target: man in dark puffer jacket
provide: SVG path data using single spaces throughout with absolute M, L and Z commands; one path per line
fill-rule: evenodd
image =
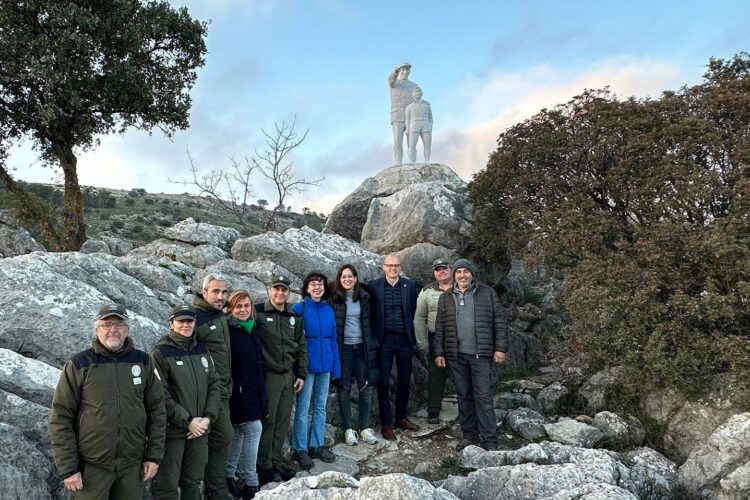
M 446 358 L 457 389 L 459 409 L 459 420 L 464 438 L 462 445 L 479 444 L 486 450 L 497 450 L 496 421 L 493 406 L 494 380 L 493 363 L 504 363 L 508 348 L 507 317 L 496 293 L 492 288 L 475 280 L 473 265 L 467 259 L 459 259 L 453 264 L 455 286 L 441 295 L 438 304 L 434 341 L 435 361 L 438 366 L 446 366 Z

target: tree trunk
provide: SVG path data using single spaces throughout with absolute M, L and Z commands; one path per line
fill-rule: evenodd
M 77 175 L 77 159 L 70 147 L 61 147 L 58 156 L 64 175 L 64 204 L 62 212 L 62 231 L 61 244 L 64 251 L 78 251 L 86 240 L 86 231 L 84 219 L 83 198 Z
M 33 198 L 14 180 L 3 166 L 0 166 L 0 178 L 6 186 L 8 190 L 16 196 L 25 211 L 21 216 L 24 219 L 38 225 L 43 244 L 48 251 L 60 251 L 60 238 L 47 214 L 47 210 L 43 205 Z

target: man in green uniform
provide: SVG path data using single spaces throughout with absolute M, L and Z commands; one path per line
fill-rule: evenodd
M 220 381 L 220 401 L 218 413 L 211 425 L 211 431 L 208 437 L 208 462 L 206 466 L 204 480 L 205 493 L 208 498 L 226 500 L 229 494 L 224 473 L 228 452 L 234 433 L 230 420 L 228 400 L 232 392 L 230 342 L 227 321 L 223 310 L 228 294 L 228 281 L 217 274 L 208 274 L 203 281 L 202 294 L 197 294 L 192 301 L 197 313 L 196 332 L 196 339 L 206 346 L 215 364 Z
M 285 276 L 274 276 L 268 288 L 269 299 L 264 303 L 256 305 L 256 322 L 263 352 L 263 359 L 266 370 L 266 391 L 269 401 L 269 414 L 263 426 L 258 456 L 261 482 L 277 482 L 290 479 L 295 476 L 295 470 L 284 465 L 281 450 L 284 440 L 288 433 L 291 413 L 295 394 L 302 389 L 307 373 L 307 353 L 301 317 L 295 314 L 287 303 L 290 289 L 290 280 Z
M 113 304 L 101 306 L 95 325 L 95 336 L 91 348 L 75 355 L 64 366 L 53 399 L 50 417 L 50 434 L 55 464 L 67 490 L 74 492 L 76 499 L 132 499 L 141 497 L 141 480 L 149 480 L 156 474 L 164 449 L 166 417 L 164 403 L 164 392 L 147 354 L 134 348 L 133 342 L 128 336 L 127 312 L 123 306 Z
M 194 333 L 196 311 L 186 304 L 179 304 L 172 310 L 169 321 L 171 332 L 159 340 L 150 355 L 164 388 L 167 417 L 167 431 L 164 457 L 157 476 L 156 500 L 172 500 L 179 497 L 184 500 L 200 500 L 200 483 L 203 478 L 208 457 L 208 440 L 207 433 L 218 412 L 220 397 L 220 382 L 213 362 L 205 345 L 196 341 Z M 178 496 L 178 484 L 181 491 Z

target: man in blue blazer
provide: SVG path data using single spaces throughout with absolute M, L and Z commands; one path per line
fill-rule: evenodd
M 383 438 L 394 441 L 396 437 L 394 430 L 389 395 L 391 370 L 395 359 L 397 370 L 397 382 L 395 406 L 395 426 L 402 429 L 417 430 L 418 426 L 410 421 L 406 416 L 409 399 L 413 349 L 416 345 L 416 338 L 413 324 L 418 293 L 414 282 L 401 276 L 401 263 L 398 256 L 388 255 L 384 260 L 383 266 L 384 276 L 366 283 L 373 301 L 373 316 L 374 332 L 380 344 L 381 382 L 378 386 L 378 400 Z

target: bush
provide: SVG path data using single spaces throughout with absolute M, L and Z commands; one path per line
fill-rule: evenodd
M 121 220 L 115 220 L 110 224 L 110 228 L 111 230 L 116 232 L 116 231 L 121 229 L 124 228 L 124 222 Z
M 750 55 L 743 53 L 729 61 L 711 60 L 702 84 L 665 93 L 657 100 L 620 99 L 606 90 L 585 92 L 568 103 L 542 112 L 502 133 L 487 166 L 470 184 L 470 199 L 476 210 L 476 222 L 472 228 L 472 245 L 489 261 L 504 263 L 511 252 L 544 265 L 549 272 L 565 280 L 561 302 L 573 321 L 570 347 L 582 355 L 586 367 L 591 371 L 618 364 L 637 372 L 640 381 L 698 393 L 709 378 L 726 371 L 736 371 L 739 379 L 750 380 L 750 217 Z M 487 230 L 498 223 L 503 231 Z
M 153 205 L 155 203 L 153 198 L 145 198 L 144 201 L 146 204 Z

